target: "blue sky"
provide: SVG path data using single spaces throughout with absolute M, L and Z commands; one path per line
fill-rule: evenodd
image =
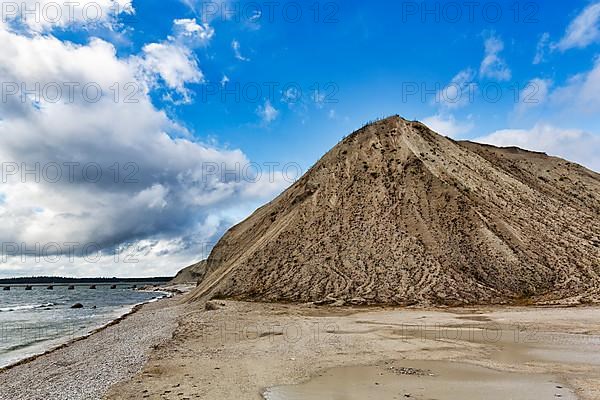
M 0 73 L 4 82 L 19 85 L 3 88 L 3 108 L 0 112 L 1 160 L 22 166 L 93 162 L 104 167 L 135 165 L 138 182 L 106 181 L 35 182 L 11 173 L 0 188 L 0 239 L 5 243 L 43 243 L 49 229 L 58 243 L 95 241 L 104 252 L 132 244 L 144 249 L 143 261 L 128 269 L 109 261 L 52 263 L 36 260 L 15 261 L 22 249 L 4 249 L 10 256 L 0 267 L 0 275 L 37 274 L 95 274 L 148 275 L 173 272 L 184 263 L 194 261 L 223 231 L 289 185 L 298 174 L 290 165 L 304 172 L 340 139 L 368 121 L 394 114 L 423 121 L 440 133 L 457 138 L 545 151 L 600 170 L 600 57 L 600 3 L 596 1 L 549 2 L 511 1 L 455 2 L 282 1 L 273 6 L 273 2 L 172 0 L 164 1 L 86 0 L 69 16 L 64 9 L 61 18 L 50 18 L 49 0 L 26 0 L 31 7 L 39 6 L 40 17 L 23 16 L 13 2 L 2 0 Z M 57 84 L 64 89 L 65 82 L 97 83 L 103 90 L 102 100 L 90 103 L 77 92 L 73 102 L 50 102 L 47 93 L 21 101 L 22 86 Z M 210 179 L 198 179 L 208 164 L 228 165 L 233 178 L 226 173 Z M 260 179 L 240 178 L 239 165 L 251 165 L 251 171 L 262 170 Z M 84 6 L 101 12 L 95 21 L 82 11 Z M 266 179 L 265 169 L 273 167 L 274 175 Z M 139 102 L 124 102 L 128 95 Z M 115 84 L 120 97 L 115 102 Z
M 564 129 L 581 129 L 597 134 L 598 122 L 596 115 L 557 114 L 540 107 L 523 115 L 515 113 L 515 107 L 527 97 L 534 101 L 544 101 L 537 85 L 526 89 L 533 79 L 549 81 L 554 88 L 565 86 L 574 76 L 592 71 L 599 49 L 597 38 L 586 45 L 575 44 L 567 49 L 551 49 L 566 36 L 569 25 L 594 2 L 481 2 L 479 7 L 469 7 L 469 2 L 453 3 L 459 7 L 448 6 L 448 2 L 380 2 L 368 6 L 362 1 L 319 2 L 317 15 L 313 2 L 283 2 L 268 15 L 268 2 L 179 3 L 175 2 L 149 1 L 134 5 L 136 11 L 131 28 L 115 46 L 123 56 L 138 53 L 147 42 L 159 41 L 172 33 L 172 21 L 178 19 L 207 20 L 215 32 L 209 43 L 193 50 L 205 82 L 187 85 L 192 93 L 190 104 L 175 105 L 161 100 L 162 93 L 153 94 L 154 102 L 204 140 L 213 139 L 224 145 L 242 149 L 253 161 L 298 161 L 306 168 L 343 136 L 368 120 L 397 113 L 409 119 L 426 119 L 436 115 L 468 128 L 446 133 L 463 138 L 477 138 L 502 129 L 529 129 L 542 120 Z M 450 111 L 444 110 L 434 96 L 423 92 L 448 85 L 456 75 L 465 70 L 473 71 L 469 81 L 481 85 L 467 105 Z M 510 77 L 482 76 L 480 68 L 485 55 L 485 42 L 493 37 L 504 44 L 498 55 L 510 71 Z M 291 106 L 282 100 L 282 90 L 290 85 L 302 88 L 302 105 Z M 277 111 L 277 118 L 263 124 L 257 111 L 266 98 Z M 229 89 L 240 94 L 239 102 L 229 93 L 223 102 L 220 84 L 224 75 L 230 78 Z M 534 61 L 544 34 L 548 37 L 541 60 Z M 318 86 L 327 99 L 324 103 L 315 102 L 314 91 Z M 237 59 L 231 45 L 236 40 L 245 60 Z M 85 43 L 90 37 L 80 31 L 75 40 Z M 419 86 L 418 93 L 412 95 L 413 83 Z M 253 21 L 254 10 L 264 13 Z M 496 103 L 497 89 L 501 87 L 500 100 Z M 294 22 L 297 10 L 303 15 Z M 470 97 L 466 89 L 460 97 Z

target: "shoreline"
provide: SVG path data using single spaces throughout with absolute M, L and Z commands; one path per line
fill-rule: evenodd
M 149 304 L 173 297 L 175 294 L 172 292 L 153 291 L 151 292 L 164 293 L 165 296 L 158 298 L 152 299 L 130 306 L 126 306 L 125 309 L 129 309 L 127 312 L 98 327 L 92 328 L 92 330 L 84 334 L 69 339 L 64 342 L 51 347 L 37 354 L 31 355 L 2 367 L 0 367 L 0 374 L 19 366 L 27 363 L 32 362 L 41 357 L 43 357 L 65 348 L 80 341 L 87 339 L 93 335 L 101 332 L 106 329 L 119 323 L 128 317 L 142 309 L 145 305 Z
M 86 339 L 93 335 L 102 331 L 109 327 L 119 323 L 132 314 L 140 310 L 144 305 L 150 302 L 144 302 L 133 306 L 128 312 L 98 328 L 93 329 L 91 332 L 68 340 L 66 342 L 51 348 L 41 353 L 29 356 L 3 367 L 0 367 L 0 374 L 19 366 L 34 361 L 39 358 L 63 349 L 73 344 Z
M 32 400 L 42 398 L 67 400 L 98 399 L 102 398 L 112 385 L 131 378 L 144 366 L 153 348 L 162 345 L 171 338 L 181 311 L 180 296 L 173 295 L 156 301 L 151 300 L 132 306 L 128 312 L 87 333 L 37 355 L 25 358 L 0 370 L 0 399 L 15 399 Z

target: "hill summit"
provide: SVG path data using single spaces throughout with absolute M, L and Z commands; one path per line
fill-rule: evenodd
M 213 250 L 207 262 L 207 274 L 191 297 L 225 296 L 246 300 L 306 302 L 335 299 L 357 304 L 448 305 L 510 303 L 591 302 L 600 300 L 600 175 L 581 166 L 547 155 L 514 148 L 500 148 L 463 141 L 459 142 L 439 135 L 422 124 L 395 116 L 366 126 L 347 137 L 324 156 L 298 181 L 282 194 L 226 233 Z

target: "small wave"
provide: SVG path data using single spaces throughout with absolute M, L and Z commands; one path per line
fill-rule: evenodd
M 160 292 L 158 293 L 162 293 L 156 297 L 154 297 L 146 302 L 147 303 L 153 303 L 166 298 L 170 298 L 173 297 L 173 293 L 167 292 Z M 145 303 L 141 303 L 139 304 L 143 304 Z
M 4 351 L 9 352 L 21 350 L 30 347 L 30 346 L 46 342 L 53 339 L 52 337 L 46 337 L 42 338 L 33 338 L 27 341 L 7 347 Z
M 27 310 L 31 310 L 41 308 L 47 308 L 52 307 L 56 305 L 55 303 L 42 303 L 44 304 L 22 305 L 17 305 L 6 307 L 0 308 L 0 312 L 10 312 Z

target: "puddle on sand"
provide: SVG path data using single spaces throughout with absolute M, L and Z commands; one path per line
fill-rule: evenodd
M 530 331 L 517 331 L 514 327 L 508 326 L 494 325 L 488 328 L 470 327 L 448 327 L 440 326 L 437 330 L 423 329 L 419 326 L 406 326 L 401 329 L 384 331 L 383 336 L 393 340 L 424 340 L 480 343 L 491 347 L 490 359 L 494 361 L 514 365 L 533 362 L 600 365 L 600 337 L 594 336 L 560 333 L 537 332 L 534 328 Z
M 266 400 L 391 400 L 397 399 L 408 400 L 541 400 L 576 400 L 574 393 L 548 375 L 513 373 L 502 372 L 467 364 L 441 361 L 402 361 L 401 367 L 412 368 L 425 371 L 425 375 L 402 375 L 380 367 L 350 367 L 333 369 L 303 384 L 273 387 L 267 390 L 263 395 Z

